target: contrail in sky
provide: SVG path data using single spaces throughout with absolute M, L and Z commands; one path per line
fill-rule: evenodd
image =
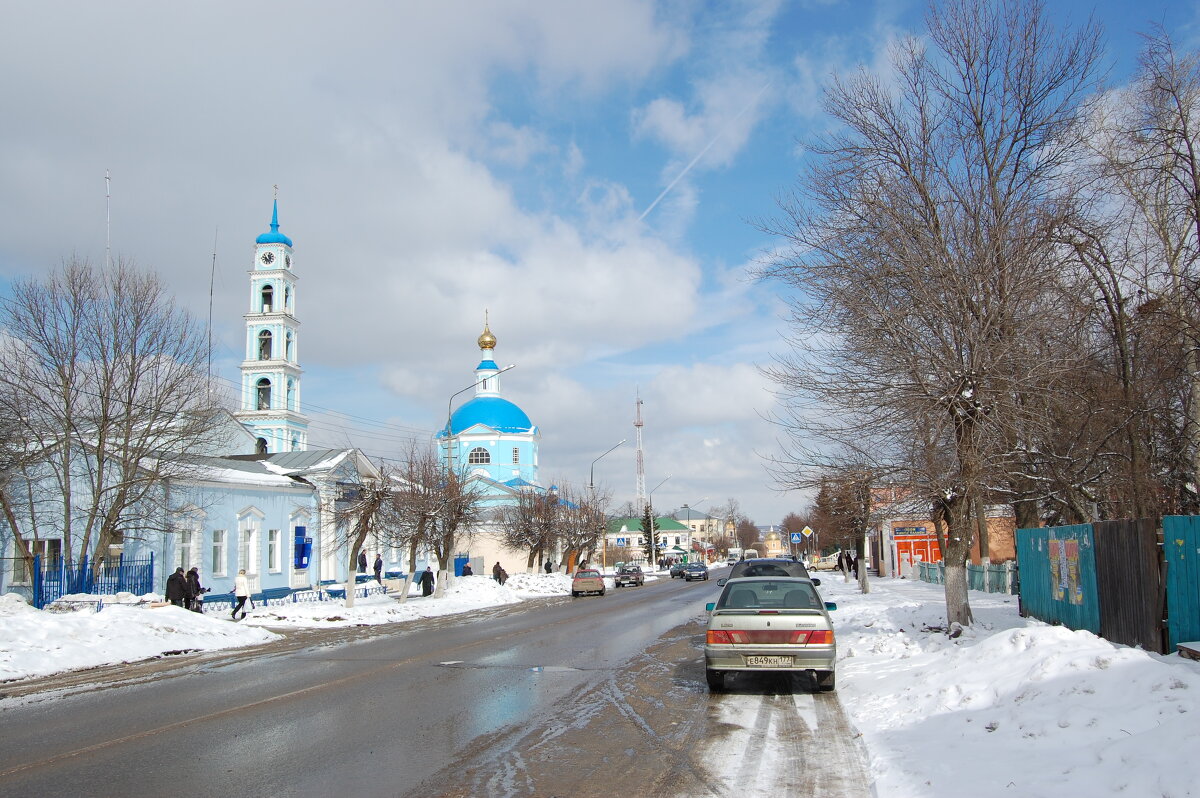
M 733 119 L 728 122 L 667 186 L 663 190 L 656 198 L 642 213 L 637 219 L 640 223 L 672 189 L 696 164 L 724 134 L 732 124 L 738 120 L 754 105 L 771 84 L 769 81 L 745 106 Z

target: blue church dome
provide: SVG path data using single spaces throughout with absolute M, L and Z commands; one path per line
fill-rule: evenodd
M 292 240 L 287 236 L 279 232 L 278 213 L 277 199 L 273 206 L 273 212 L 270 232 L 260 234 L 256 239 L 256 244 L 282 243 L 289 247 L 292 247 Z
M 526 433 L 532 430 L 533 426 L 528 416 L 518 406 L 503 398 L 492 396 L 479 396 L 465 403 L 451 415 L 450 426 L 450 434 L 458 434 L 477 424 L 483 424 L 502 433 Z

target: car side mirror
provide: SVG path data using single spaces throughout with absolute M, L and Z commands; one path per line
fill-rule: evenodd
M 825 609 L 828 611 L 833 611 L 837 610 L 837 605 L 833 602 L 825 602 Z
M 710 602 L 705 605 L 706 607 L 706 611 L 710 613 L 714 611 L 715 606 L 715 602 Z
M 727 580 L 726 578 L 721 578 L 717 580 L 717 586 L 723 586 L 726 584 Z
M 812 578 L 812 582 L 814 586 L 818 586 L 821 584 L 821 580 L 818 578 Z

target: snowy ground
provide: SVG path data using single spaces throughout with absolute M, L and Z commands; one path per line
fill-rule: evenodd
M 953 641 L 940 631 L 945 610 L 940 587 L 913 581 L 877 578 L 866 596 L 837 576 L 822 574 L 822 594 L 839 605 L 834 617 L 839 644 L 838 695 L 865 742 L 877 794 L 889 798 L 1098 795 L 1200 797 L 1200 759 L 1190 756 L 1200 745 L 1200 663 L 1113 645 L 1087 632 L 1074 632 L 1017 616 L 1015 597 L 971 593 L 976 624 Z M 106 603 L 104 610 L 55 613 L 34 610 L 14 596 L 0 596 L 0 681 L 156 656 L 166 651 L 230 648 L 260 643 L 277 637 L 269 628 L 385 623 L 468 611 L 570 592 L 567 575 L 514 574 L 503 588 L 483 575 L 457 580 L 442 599 L 415 597 L 402 604 L 389 597 L 359 598 L 351 611 L 337 602 L 259 608 L 240 624 L 175 608 Z

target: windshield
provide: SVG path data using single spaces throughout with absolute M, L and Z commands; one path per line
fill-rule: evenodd
M 591 570 L 582 570 L 575 573 L 575 578 L 597 578 L 600 576 L 598 571 Z
M 716 609 L 772 609 L 776 610 L 801 609 L 820 609 L 823 605 L 816 591 L 809 581 L 777 580 L 732 581 L 728 583 L 716 605 Z

